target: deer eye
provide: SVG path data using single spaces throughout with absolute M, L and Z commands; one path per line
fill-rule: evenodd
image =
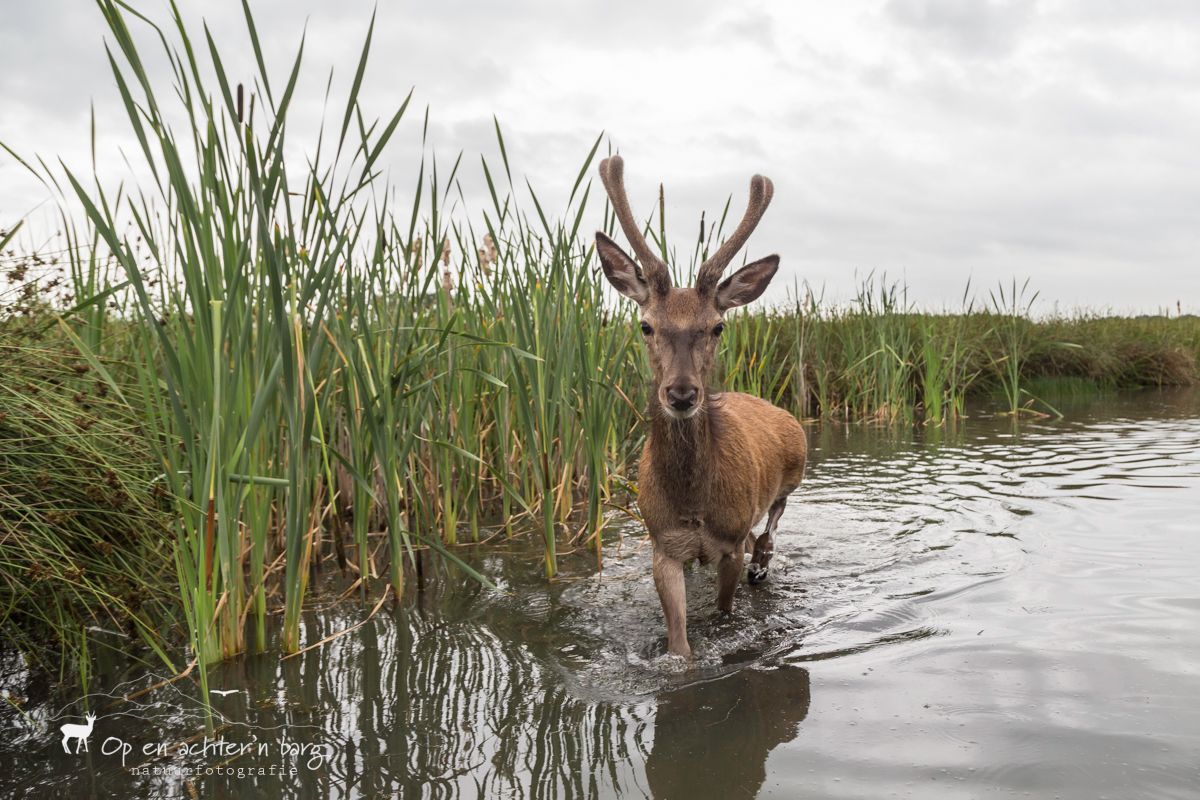
M 720 336 L 725 328 L 724 322 L 719 323 L 714 327 L 712 332 L 714 336 Z
M 644 336 L 649 336 L 653 333 L 653 329 L 647 322 L 643 321 L 640 324 L 641 331 Z

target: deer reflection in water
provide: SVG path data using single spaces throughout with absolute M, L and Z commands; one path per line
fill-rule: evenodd
M 654 724 L 654 742 L 645 767 L 652 796 L 661 800 L 677 798 L 719 797 L 725 800 L 756 797 L 766 779 L 766 761 L 773 748 L 794 738 L 810 707 L 810 681 L 807 669 L 783 666 L 771 669 L 746 669 L 722 678 L 693 685 L 659 695 Z

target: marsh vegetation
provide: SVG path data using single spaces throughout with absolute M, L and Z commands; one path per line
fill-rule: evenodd
M 115 77 L 150 183 L 108 187 L 94 176 L 12 152 L 62 200 L 63 248 L 22 254 L 16 222 L 0 237 L 4 272 L 0 338 L 0 635 L 35 657 L 50 636 L 84 665 L 92 629 L 123 631 L 178 671 L 177 642 L 202 666 L 267 645 L 270 619 L 285 654 L 302 650 L 301 613 L 324 572 L 344 575 L 345 594 L 375 608 L 388 596 L 402 602 L 423 572 L 443 563 L 486 581 L 459 553 L 461 545 L 516 535 L 538 538 L 544 577 L 554 579 L 562 550 L 602 552 L 605 528 L 635 512 L 632 469 L 639 453 L 644 365 L 632 312 L 603 291 L 589 237 L 597 223 L 612 232 L 611 212 L 593 194 L 591 177 L 603 137 L 584 155 L 566 207 L 546 210 L 510 165 L 498 125 L 494 157 L 445 164 L 420 151 L 417 183 L 404 191 L 385 185 L 379 162 L 399 125 L 421 125 L 408 101 L 380 116 L 360 105 L 358 92 L 369 54 L 369 33 L 349 91 L 299 162 L 287 126 L 302 55 L 278 76 L 263 64 L 253 17 L 245 20 L 260 71 L 248 81 L 226 74 L 220 46 L 174 19 L 162 29 L 111 0 L 101 0 Z M 784 303 L 733 315 L 722 348 L 722 386 L 759 395 L 807 419 L 953 427 L 977 400 L 1009 415 L 1054 414 L 1057 395 L 1119 388 L 1191 384 L 1199 377 L 1200 321 L 1191 317 L 1029 316 L 1034 292 L 1018 283 L 965 295 L 960 308 L 931 314 L 908 303 L 904 285 L 868 276 L 852 302 L 832 305 L 801 284 Z M 661 209 L 647 227 L 673 269 L 688 274 L 721 239 L 723 215 L 683 254 L 662 242 Z M 476 213 L 464 212 L 457 178 L 466 169 L 480 170 L 491 202 Z M 154 78 L 142 58 L 151 47 L 171 65 L 167 81 Z

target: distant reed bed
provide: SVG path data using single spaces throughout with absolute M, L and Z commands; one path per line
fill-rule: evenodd
M 92 629 L 116 630 L 143 642 L 170 664 L 170 644 L 183 637 L 200 665 L 266 646 L 269 617 L 277 621 L 285 654 L 302 649 L 300 613 L 321 570 L 338 569 L 364 603 L 402 597 L 434 556 L 471 572 L 454 553 L 460 544 L 519 533 L 540 537 L 548 579 L 554 577 L 560 548 L 591 548 L 599 560 L 605 523 L 630 510 L 646 375 L 632 310 L 604 295 L 589 238 L 596 219 L 611 231 L 609 209 L 588 205 L 597 140 L 583 161 L 566 207 L 549 214 L 532 191 L 517 191 L 498 127 L 498 159 L 480 161 L 491 204 L 475 216 L 449 211 L 461 163 L 445 168 L 422 154 L 418 182 L 402 196 L 380 178 L 380 158 L 408 111 L 408 101 L 379 119 L 357 101 L 371 43 L 368 32 L 349 94 L 303 162 L 290 157 L 287 122 L 302 58 L 276 82 L 262 61 L 255 22 L 246 6 L 246 26 L 259 68 L 251 81 L 227 76 L 217 42 L 194 37 L 178 17 L 163 29 L 113 0 L 99 0 L 112 48 L 113 73 L 152 182 L 138 187 L 108 187 L 73 170 L 21 161 L 82 215 L 62 214 L 66 247 L 56 254 L 5 255 L 0 325 L 0 633 L 33 652 L 46 631 L 83 656 Z M 1056 413 L 1050 399 L 1030 390 L 1049 377 L 1093 389 L 1195 383 L 1200 329 L 1196 318 L 1028 317 L 1033 295 L 1022 285 L 1000 287 L 953 313 L 923 314 L 906 303 L 904 287 L 868 278 L 853 302 L 833 307 L 805 290 L 785 305 L 735 315 L 721 346 L 725 388 L 755 393 L 806 417 L 940 425 L 964 416 L 970 396 L 987 397 L 1005 414 Z M 173 70 L 166 86 L 149 76 L 141 48 L 161 47 Z M 685 273 L 721 238 L 719 224 L 702 233 Z M 0 236 L 0 252 L 12 244 L 15 227 Z

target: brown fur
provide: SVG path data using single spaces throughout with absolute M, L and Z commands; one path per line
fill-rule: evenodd
M 728 613 L 741 572 L 743 552 L 749 550 L 751 527 L 770 512 L 766 529 L 754 543 L 751 578 L 763 579 L 773 550 L 772 535 L 789 494 L 799 486 L 804 473 L 807 451 L 804 429 L 792 415 L 761 399 L 741 393 L 710 394 L 707 389 L 726 309 L 756 300 L 775 273 L 779 259 L 773 256 L 751 263 L 717 285 L 716 279 L 737 248 L 723 247 L 705 266 L 705 279 L 698 288 L 674 288 L 661 278 L 665 265 L 644 262 L 645 275 L 610 238 L 598 232 L 596 246 L 605 275 L 617 290 L 638 302 L 654 384 L 649 411 L 650 429 L 639 467 L 639 506 L 653 542 L 653 574 L 667 624 L 669 651 L 689 657 L 683 565 L 694 559 L 718 565 L 718 609 Z M 648 250 L 624 197 L 620 161 L 613 167 L 607 159 L 600 167 L 627 236 L 638 253 Z M 770 182 L 756 175 L 749 210 L 731 241 L 741 246 L 765 210 L 773 192 Z
M 796 490 L 803 476 L 806 459 L 806 437 L 795 417 L 763 400 L 746 394 L 727 392 L 710 397 L 707 407 L 688 420 L 677 420 L 655 413 L 641 459 L 639 473 L 639 507 L 657 546 L 670 558 L 682 561 L 714 562 L 726 554 L 738 552 L 752 526 L 764 517 L 772 503 Z
M 693 559 L 718 565 L 718 609 L 729 613 L 752 528 L 778 500 L 785 500 L 800 484 L 805 468 L 807 449 L 805 432 L 794 416 L 756 397 L 729 392 L 711 396 L 699 413 L 687 420 L 670 419 L 660 408 L 651 417 L 651 428 L 640 462 L 637 500 L 654 546 L 653 572 L 668 628 L 668 650 L 683 656 L 691 654 L 686 632 L 686 600 L 682 566 Z M 774 547 L 766 531 L 756 543 L 755 557 L 761 562 L 758 549 Z M 769 560 L 770 548 L 763 553 Z

